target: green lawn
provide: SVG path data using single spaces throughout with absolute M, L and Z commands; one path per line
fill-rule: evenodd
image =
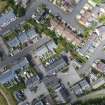
M 7 33 L 7 34 L 3 36 L 4 40 L 8 41 L 14 39 L 16 37 L 17 33 L 15 32 L 9 32 L 11 33 Z
M 16 85 L 15 85 L 12 87 L 8 89 L 11 93 L 12 94 L 16 91 L 21 90 L 25 88 L 25 84 L 24 83 L 20 83 Z
M 0 94 L 0 105 L 8 105 L 5 99 L 1 93 Z
M 4 91 L 2 92 L 4 93 L 6 98 L 8 99 L 10 104 L 12 105 L 16 105 L 16 101 L 10 91 L 5 87 L 1 85 L 0 86 L 0 91 Z M 2 104 L 0 104 L 0 105 L 4 105 Z M 3 104 L 6 105 L 8 104 Z M 1 97 L 0 99 L 1 101 Z M 5 101 L 4 100 L 4 102 L 5 102 Z
M 1 14 L 4 10 L 5 12 L 5 10 L 8 6 L 8 3 L 5 1 L 0 0 L 0 12 Z

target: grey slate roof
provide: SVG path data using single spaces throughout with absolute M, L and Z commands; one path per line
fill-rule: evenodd
M 11 11 L 10 11 L 7 13 L 3 14 L 0 18 L 0 26 L 2 27 L 6 26 L 11 22 L 15 20 L 16 18 L 15 14 Z
M 31 29 L 27 31 L 27 36 L 30 37 L 28 38 L 32 40 L 34 38 L 38 36 L 38 35 L 34 29 Z
M 23 32 L 19 34 L 18 38 L 21 43 L 22 44 L 28 41 L 28 36 L 27 38 L 26 32 Z
M 15 37 L 14 39 L 7 42 L 7 44 L 11 47 L 16 47 L 20 44 L 19 40 Z
M 4 73 L 1 75 L 0 76 L 0 83 L 3 84 L 7 82 L 7 81 L 11 81 L 15 76 L 14 71 L 10 71 L 9 69 L 9 71 Z
M 52 51 L 57 48 L 57 46 L 54 41 L 51 41 L 47 43 L 47 47 L 50 48 L 48 49 Z
M 60 58 L 55 61 L 54 62 L 54 63 L 49 65 L 46 67 L 45 67 L 48 73 L 52 73 L 57 72 L 61 70 L 67 65 L 63 58 L 62 57 Z
M 48 75 L 50 76 L 46 76 L 43 80 L 43 81 L 47 87 L 52 87 L 54 89 L 58 89 L 56 88 L 60 87 L 61 83 L 60 85 L 60 79 L 56 78 L 58 77 L 54 75 Z
M 24 59 L 21 61 L 19 61 L 21 62 L 15 65 L 10 69 L 8 69 L 6 73 L 5 71 L 4 73 L 0 75 L 0 83 L 3 84 L 7 82 L 12 80 L 13 78 L 14 80 L 15 75 L 15 71 L 18 70 L 24 70 L 21 68 L 29 65 L 29 64 L 26 58 Z
M 6 43 L 11 47 L 17 47 L 20 43 L 23 44 L 29 40 L 30 39 L 31 40 L 36 37 L 38 37 L 38 35 L 35 31 L 34 29 L 31 29 L 26 32 L 21 32 L 18 36 L 11 40 Z

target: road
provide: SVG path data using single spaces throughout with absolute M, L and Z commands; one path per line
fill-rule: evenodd
M 87 0 L 80 0 L 80 1 L 73 9 L 73 11 L 67 14 L 66 14 L 59 8 L 55 5 L 54 5 L 48 0 L 39 0 L 41 3 L 46 4 L 47 7 L 51 10 L 52 14 L 56 15 L 55 16 L 59 15 L 66 23 L 75 28 L 76 28 L 76 29 L 81 31 L 81 28 L 76 19 L 76 16 L 79 12 L 80 14 L 80 11 L 87 2 Z
M 90 57 L 86 63 L 80 68 L 79 73 L 82 74 L 80 73 L 85 74 L 87 75 L 90 71 L 90 69 L 89 69 L 94 61 L 97 59 L 105 59 L 105 53 L 103 49 L 103 47 L 105 44 L 105 40 L 103 41 L 102 41 L 100 45 L 96 48 L 95 48 L 94 52 Z

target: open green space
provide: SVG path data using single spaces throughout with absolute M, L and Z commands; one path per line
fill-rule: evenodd
M 98 5 L 102 3 L 103 3 L 104 0 L 91 0 L 94 2 Z
M 8 3 L 6 1 L 0 0 L 0 12 L 1 14 L 4 10 L 5 12 L 5 10 L 8 6 Z
M 18 83 L 20 84 L 15 85 L 12 87 L 11 87 L 8 89 L 11 93 L 12 95 L 15 91 L 22 90 L 26 87 L 25 86 L 24 82 L 22 83 Z
M 3 36 L 3 39 L 7 41 L 11 40 L 15 38 L 17 34 L 16 32 L 11 32 L 7 33 L 7 34 Z
M 99 97 L 101 98 L 92 99 L 85 102 L 80 102 L 82 101 L 78 102 L 76 102 L 78 103 L 74 105 L 105 105 L 105 97 Z
M 105 24 L 105 15 L 103 15 L 98 18 L 98 19 L 100 23 Z
M 4 94 L 6 99 L 6 101 L 7 99 L 10 104 L 11 105 L 16 105 L 16 101 L 10 91 L 5 87 L 1 85 L 0 86 L 0 92 L 1 90 Z M 6 105 L 8 104 L 3 104 Z M 1 101 L 1 97 L 0 99 Z M 5 100 L 4 101 L 5 103 Z
M 2 94 L 0 92 L 0 105 L 8 105 L 6 100 Z

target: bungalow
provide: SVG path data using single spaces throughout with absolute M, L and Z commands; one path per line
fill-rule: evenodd
M 29 37 L 30 41 L 31 40 L 34 38 L 38 38 L 39 36 L 34 29 L 31 29 L 26 32 L 28 37 Z
M 71 98 L 69 91 L 66 89 L 64 85 L 62 85 L 62 86 L 56 89 L 55 91 L 57 95 L 56 100 L 58 103 L 65 103 L 68 102 L 66 103 L 70 102 Z
M 15 38 L 7 42 L 8 46 L 12 48 L 12 47 L 16 47 L 19 46 L 20 43 L 18 39 L 17 38 L 16 36 Z
M 25 9 L 27 7 L 27 3 L 31 0 L 14 0 L 16 5 L 18 4 L 22 4 L 20 5 L 23 6 Z
M 53 42 L 55 41 L 51 41 L 47 43 L 47 46 L 50 51 L 54 52 L 54 49 L 58 48 L 57 47 L 57 45 Z
M 54 89 L 54 90 L 60 87 L 61 86 L 60 81 L 59 77 L 58 79 L 57 76 L 53 75 L 48 75 L 50 76 L 46 76 L 43 80 L 43 81 L 47 88 L 48 87 L 49 88 L 50 87 Z
M 72 89 L 77 96 L 79 96 L 83 94 L 83 92 L 79 84 L 77 84 L 73 86 Z
M 42 101 L 39 101 L 33 100 L 32 105 L 44 105 Z
M 44 56 L 47 52 L 52 52 L 54 54 L 55 53 L 54 50 L 55 48 L 56 50 L 57 46 L 53 40 L 48 41 L 46 44 L 45 44 L 40 47 L 36 50 L 36 55 L 40 57 Z
M 23 44 L 28 41 L 28 36 L 27 38 L 26 32 L 23 32 L 19 34 L 18 37 L 19 40 L 21 44 Z
M 17 64 L 13 66 L 13 67 L 9 69 L 5 72 L 0 75 L 0 84 L 7 84 L 11 82 L 12 81 L 13 82 L 16 77 L 17 79 L 16 73 L 17 69 L 19 71 L 23 71 L 25 67 L 26 68 L 28 65 L 29 67 L 29 63 L 25 57 L 24 59 Z
M 11 23 L 12 22 L 16 20 L 16 17 L 14 13 L 12 12 L 14 11 L 10 11 L 7 13 L 3 14 L 0 18 L 0 27 L 5 27 Z
M 37 74 L 36 76 L 34 76 L 27 80 L 25 83 L 27 87 L 28 88 L 32 91 L 33 90 L 39 85 L 40 81 L 39 77 L 38 76 Z
M 66 62 L 65 61 L 61 56 L 59 59 L 55 59 L 52 64 L 52 62 L 49 62 L 49 65 L 45 66 L 46 71 L 48 74 L 52 74 L 58 72 L 62 70 L 67 69 L 67 67 L 68 67 Z
M 39 37 L 39 36 L 34 29 L 31 29 L 26 32 L 23 32 L 19 33 L 19 35 L 13 39 L 7 42 L 8 46 L 11 47 L 15 47 L 19 46 L 20 43 L 23 44 L 27 42 L 29 40 L 31 40 L 35 38 L 38 39 Z
M 80 87 L 81 85 L 82 90 L 87 91 L 85 90 L 90 90 L 91 88 L 89 84 L 86 80 L 83 80 L 79 82 Z
M 39 57 L 41 57 L 48 52 L 48 50 L 46 46 L 44 45 L 42 46 L 36 50 L 36 55 Z

